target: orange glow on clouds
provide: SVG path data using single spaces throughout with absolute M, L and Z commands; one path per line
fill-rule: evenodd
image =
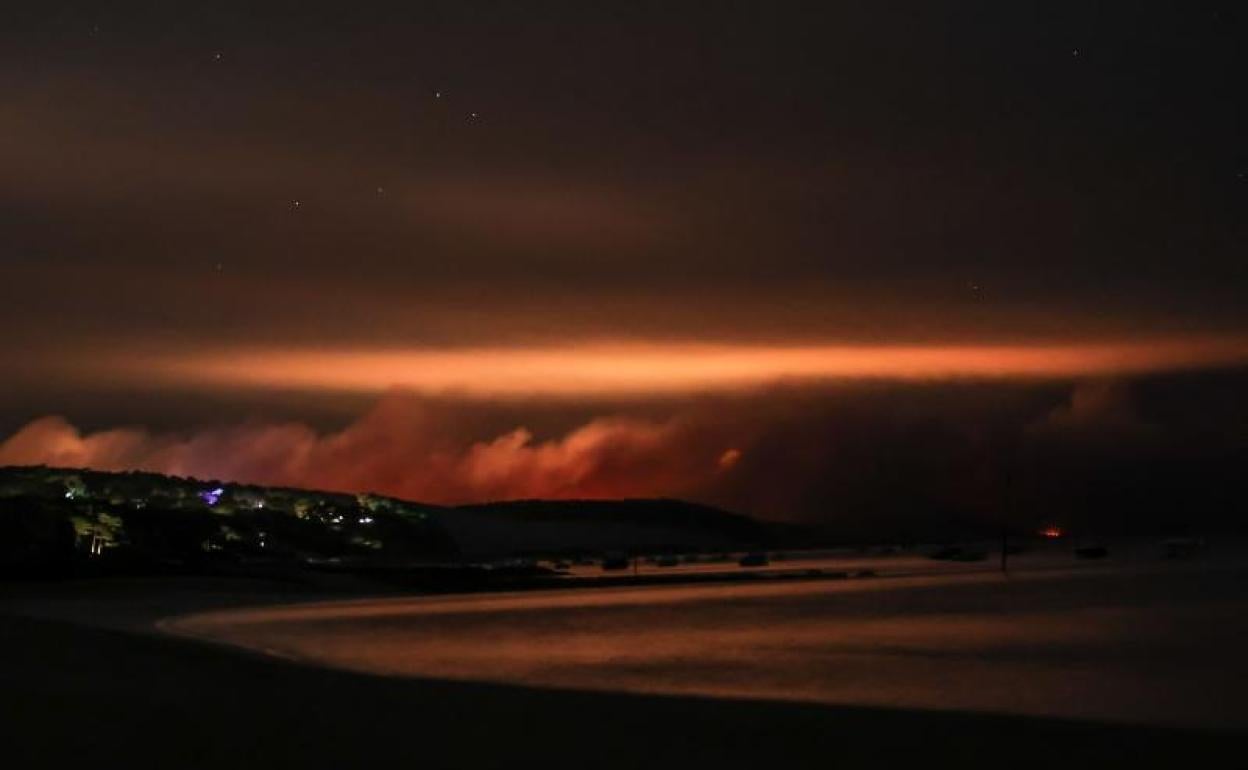
M 111 470 L 146 470 L 183 476 L 352 492 L 374 491 L 423 501 L 455 503 L 520 498 L 615 498 L 633 496 L 657 497 L 685 494 L 704 487 L 741 458 L 741 450 L 723 450 L 716 431 L 679 419 L 652 421 L 613 417 L 599 417 L 557 436 L 539 440 L 523 426 L 484 440 L 465 440 L 456 426 L 408 394 L 389 394 L 341 430 L 321 433 L 299 422 L 233 425 L 205 429 L 186 435 L 126 427 L 88 432 L 55 415 L 34 420 L 0 443 L 0 465 L 44 465 Z M 721 458 L 730 452 L 734 460 L 726 465 Z
M 789 346 L 650 344 L 608 344 L 562 347 L 387 350 L 377 351 L 339 350 L 296 351 L 261 350 L 158 357 L 128 364 L 133 376 L 156 377 L 173 383 L 378 393 L 393 388 L 428 394 L 452 394 L 478 397 L 656 395 L 712 390 L 746 389 L 781 382 L 811 382 L 860 379 L 925 380 L 970 379 L 1056 379 L 1137 374 L 1248 363 L 1248 341 L 1237 339 L 1165 340 L 1088 344 L 989 345 Z

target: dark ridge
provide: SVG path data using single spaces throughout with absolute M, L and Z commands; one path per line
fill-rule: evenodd
M 457 559 L 461 550 L 433 514 L 438 508 L 375 495 L 354 495 L 194 479 L 139 472 L 109 472 L 36 466 L 0 468 L 0 571 L 11 574 L 136 574 L 273 569 L 347 563 L 393 564 L 443 562 Z
M 153 573 L 265 568 L 397 570 L 459 564 L 471 560 L 567 554 L 686 552 L 779 546 L 796 541 L 797 530 L 709 506 L 672 499 L 580 500 L 525 500 L 447 507 L 370 494 L 349 494 L 179 477 L 146 472 L 118 472 L 32 466 L 0 468 L 0 573 L 47 575 L 82 572 Z
M 556 500 L 528 499 L 456 506 L 455 511 L 487 514 L 520 522 L 577 522 L 589 517 L 598 522 L 689 528 L 705 528 L 731 534 L 744 541 L 766 540 L 770 529 L 769 525 L 744 515 L 702 504 L 667 498 L 649 499 L 626 498 L 622 499 Z

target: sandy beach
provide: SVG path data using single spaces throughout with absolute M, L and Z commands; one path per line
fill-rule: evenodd
M 745 587 L 692 586 L 441 597 L 357 597 L 349 590 L 223 581 L 8 587 L 3 613 L 4 734 L 19 767 L 51 767 L 70 760 L 169 767 L 335 767 L 406 763 L 432 767 L 572 766 L 877 767 L 909 762 L 958 767 L 1163 766 L 1212 758 L 1242 742 L 1244 668 L 1234 650 L 1243 616 L 1244 571 L 1182 566 L 1165 574 L 1095 569 L 1005 580 L 984 576 L 884 580 L 856 585 L 826 581 Z M 698 641 L 711 625 L 725 633 L 716 643 Z M 1021 605 L 991 621 L 1003 601 Z

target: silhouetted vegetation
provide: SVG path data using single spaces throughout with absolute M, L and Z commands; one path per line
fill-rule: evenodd
M 458 548 L 425 507 L 371 495 L 344 495 L 176 478 L 146 473 L 113 473 L 33 467 L 0 469 L 0 570 L 32 574 L 78 568 L 107 572 L 259 564 L 305 565 L 349 561 L 394 562 L 443 559 L 455 555 Z
M 794 541 L 805 531 L 679 500 L 529 500 L 450 507 L 428 505 L 368 494 L 341 494 L 174 477 L 142 472 L 107 472 L 39 467 L 0 468 L 0 571 L 24 575 L 208 571 L 268 567 L 352 571 L 406 584 L 415 579 L 469 584 L 539 572 L 533 558 L 555 554 L 600 558 L 605 552 L 678 554 L 728 548 L 755 549 Z M 496 539 L 502 531 L 502 547 L 481 543 L 481 521 Z M 460 563 L 465 546 L 471 558 L 490 562 L 476 566 Z

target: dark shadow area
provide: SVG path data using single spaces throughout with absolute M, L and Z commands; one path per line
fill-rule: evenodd
M 1198 765 L 1235 754 L 1243 736 L 1018 717 L 705 699 L 580 693 L 436 681 L 389 679 L 307 667 L 200 643 L 81 627 L 5 615 L 0 623 L 0 728 L 5 766 L 19 768 L 82 766 L 191 768 L 512 767 L 898 767 L 903 761 L 925 767 L 1118 767 Z

